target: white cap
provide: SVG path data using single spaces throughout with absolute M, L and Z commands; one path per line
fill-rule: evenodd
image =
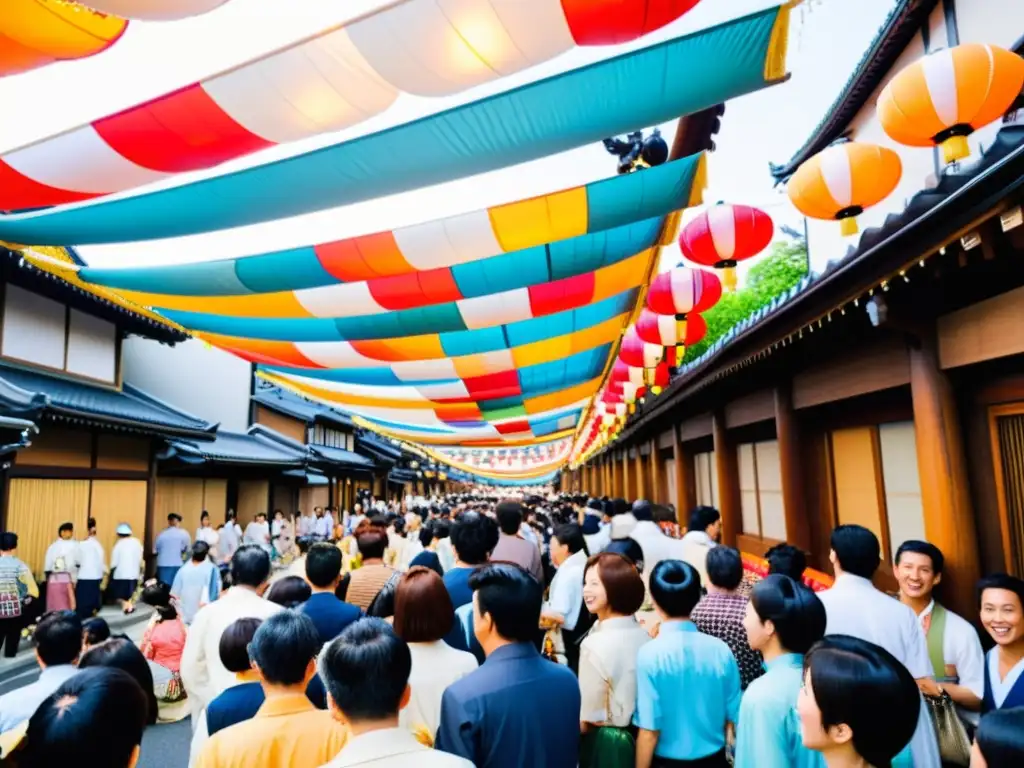
M 129 524 L 125 523 L 122 523 L 117 526 L 116 531 L 117 535 L 127 536 L 132 534 L 132 530 Z

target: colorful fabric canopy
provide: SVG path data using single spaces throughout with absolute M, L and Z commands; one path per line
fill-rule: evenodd
M 73 202 L 131 189 L 181 172 L 207 168 L 261 149 L 352 126 L 386 110 L 403 92 L 425 96 L 450 95 L 544 62 L 575 47 L 624 42 L 644 35 L 682 16 L 697 0 L 623 0 L 596 2 L 589 0 L 409 0 L 386 7 L 265 56 L 134 107 L 0 156 L 0 210 L 23 210 Z M 70 25 L 85 10 L 63 0 L 4 0 L 4 8 L 14 2 L 12 22 L 0 21 L 0 35 L 9 27 L 27 33 L 41 24 L 61 24 L 59 34 L 78 45 L 53 51 L 51 43 L 40 48 L 54 58 L 72 58 L 94 52 L 109 43 Z M 226 0 L 92 0 L 98 10 L 130 18 L 157 19 L 177 18 L 209 11 Z M 0 73 L 11 56 L 17 38 L 0 46 Z M 119 34 L 125 22 L 111 18 L 104 23 Z M 33 14 L 32 24 L 20 20 Z
M 546 474 L 559 468 L 567 461 L 572 445 L 572 438 L 563 438 L 530 446 L 507 448 L 467 448 L 462 446 L 455 448 L 438 447 L 429 450 L 430 457 L 451 467 L 480 476 L 511 478 L 531 478 Z
M 702 31 L 540 81 L 387 130 L 272 163 L 176 187 L 128 197 L 64 206 L 56 209 L 0 216 L 0 239 L 47 244 L 81 244 L 134 241 L 179 236 L 261 222 L 374 198 L 504 167 L 560 152 L 644 125 L 655 125 L 774 83 L 783 77 L 789 6 L 772 8 Z M 56 167 L 73 174 L 83 172 L 80 165 L 51 153 L 34 154 L 36 166 Z M 15 183 L 8 172 L 0 173 L 0 189 Z M 380 49 L 390 56 L 405 45 Z M 530 31 L 544 28 L 532 17 Z

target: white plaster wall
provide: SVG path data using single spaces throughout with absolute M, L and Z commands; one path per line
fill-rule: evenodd
M 220 349 L 208 347 L 198 340 L 190 339 L 173 347 L 150 340 L 132 337 L 123 343 L 124 381 L 197 417 L 220 424 L 224 430 L 243 432 L 249 427 L 249 409 L 251 364 Z

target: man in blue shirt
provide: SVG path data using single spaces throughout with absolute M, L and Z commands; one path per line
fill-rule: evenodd
M 638 725 L 636 768 L 675 768 L 679 766 L 699 766 L 703 768 L 724 768 L 728 765 L 725 753 L 727 731 L 736 727 L 741 698 L 741 684 L 738 666 L 728 646 L 720 639 L 700 633 L 688 617 L 701 598 L 700 578 L 694 566 L 678 560 L 662 560 L 651 573 L 649 591 L 661 622 L 658 636 L 639 650 L 637 662 L 637 706 L 633 724 Z
M 347 626 L 360 618 L 361 612 L 357 606 L 344 602 L 336 597 L 335 591 L 340 581 L 342 566 L 342 554 L 339 548 L 329 543 L 319 542 L 311 546 L 306 556 L 305 568 L 306 578 L 312 589 L 312 596 L 299 609 L 312 620 L 317 629 L 322 644 L 326 645 L 339 635 Z
M 180 527 L 182 517 L 175 513 L 170 513 L 167 518 L 169 526 L 159 534 L 154 544 L 154 553 L 156 557 L 156 575 L 158 580 L 164 583 L 169 587 L 173 586 L 175 578 L 191 545 L 191 538 L 187 531 Z
M 478 567 L 468 580 L 473 592 L 473 633 L 487 656 L 484 665 L 451 685 L 443 693 L 439 727 L 434 748 L 466 758 L 479 768 L 574 768 L 578 765 L 580 693 L 576 678 L 568 668 L 543 659 L 532 642 L 539 626 L 542 598 L 542 586 L 519 566 L 496 562 Z
M 476 568 L 486 562 L 499 541 L 499 531 L 497 523 L 488 516 L 475 512 L 465 512 L 455 520 L 451 527 L 450 540 L 456 556 L 455 566 L 445 573 L 443 579 L 455 610 L 472 602 L 473 591 L 470 585 L 470 579 Z M 444 639 L 447 644 L 459 650 L 467 650 L 473 653 L 481 665 L 484 660 L 484 651 L 475 641 L 466 642 L 467 635 L 472 636 L 471 627 L 465 627 L 459 617 L 467 612 L 458 613 L 452 629 Z

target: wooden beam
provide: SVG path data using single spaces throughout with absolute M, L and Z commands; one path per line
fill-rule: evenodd
M 692 467 L 692 458 L 684 448 L 679 430 L 676 426 L 673 430 L 674 451 L 675 497 L 674 502 L 676 506 L 677 520 L 684 529 L 688 523 L 689 513 L 695 505 L 695 488 Z
M 736 448 L 726 428 L 724 411 L 716 411 L 713 416 L 713 432 L 715 459 L 719 496 L 719 507 L 722 523 L 722 533 L 721 540 L 723 544 L 735 547 L 737 538 L 742 529 L 742 523 L 737 455 Z
M 653 503 L 662 504 L 665 500 L 665 494 L 663 474 L 663 466 L 660 458 L 660 454 L 657 436 L 650 443 L 649 466 L 650 488 L 651 486 L 650 496 Z
M 793 407 L 791 383 L 787 381 L 774 390 L 774 403 L 776 434 L 778 440 L 782 494 L 787 538 L 788 542 L 806 552 L 810 551 L 810 528 L 804 501 L 805 491 L 801 453 L 800 426 Z
M 971 500 L 965 452 L 961 433 L 957 406 L 951 383 L 939 366 L 938 347 L 935 333 L 929 333 L 909 349 L 912 393 L 917 453 L 926 537 L 945 554 L 944 601 L 950 609 L 969 617 L 976 609 L 975 585 L 981 574 L 974 514 Z

